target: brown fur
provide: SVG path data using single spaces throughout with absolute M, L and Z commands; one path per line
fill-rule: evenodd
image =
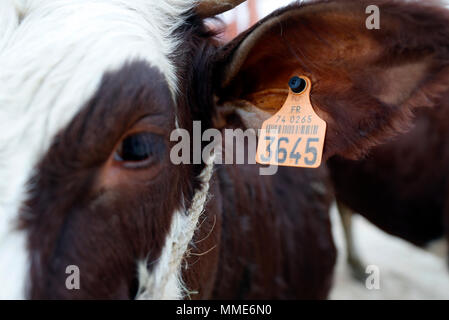
M 273 13 L 279 18 L 250 51 L 237 74 L 231 76 L 222 93 L 226 101 L 235 98 L 247 97 L 251 99 L 252 94 L 269 89 L 285 89 L 285 83 L 293 75 L 301 74 L 309 77 L 313 83 L 311 100 L 315 110 L 328 124 L 324 154 L 326 158 L 336 154 L 349 158 L 358 158 L 372 147 L 409 128 L 413 109 L 418 106 L 432 106 L 448 88 L 449 76 L 449 18 L 446 10 L 433 6 L 428 2 L 412 2 L 405 4 L 401 1 L 349 1 L 339 0 L 307 4 L 296 10 L 295 6 Z M 368 30 L 365 26 L 365 8 L 370 4 L 377 4 L 380 9 L 382 22 L 380 30 Z M 228 57 L 239 48 L 241 42 L 259 26 L 255 26 L 226 47 L 223 54 Z M 412 81 L 403 81 L 403 76 L 412 77 Z M 387 91 L 394 83 L 396 92 Z
M 416 112 L 415 127 L 408 133 L 402 135 L 386 145 L 376 148 L 364 159 L 360 161 L 350 161 L 335 157 L 328 162 L 334 184 L 337 198 L 348 206 L 368 219 L 382 229 L 392 234 L 403 238 L 417 245 L 422 246 L 447 234 L 449 228 L 448 219 L 449 215 L 448 190 L 449 132 L 447 125 L 449 121 L 449 91 L 443 98 L 438 106 L 432 109 L 423 109 Z
M 66 128 L 61 131 L 40 163 L 30 184 L 32 191 L 23 208 L 21 226 L 29 232 L 28 243 L 32 259 L 29 296 L 33 298 L 133 298 L 137 290 L 136 262 L 148 257 L 150 271 L 160 255 L 173 213 L 181 207 L 183 198 L 187 208 L 200 185 L 197 178 L 205 165 L 174 165 L 167 159 L 170 148 L 169 134 L 174 128 L 175 107 L 165 82 L 157 71 L 140 61 L 133 61 L 116 72 L 106 74 L 96 94 Z M 271 89 L 284 89 L 291 74 L 300 73 L 309 76 L 314 84 L 311 98 L 317 112 L 328 121 L 325 151 L 326 158 L 336 154 L 354 158 L 407 127 L 414 107 L 432 103 L 447 87 L 448 18 L 442 11 L 434 7 L 393 1 L 362 1 L 334 0 L 294 6 L 278 11 L 226 46 L 221 48 L 199 18 L 194 16 L 178 31 L 184 42 L 175 61 L 181 82 L 176 108 L 181 127 L 192 133 L 192 120 L 201 120 L 203 130 L 213 126 L 223 104 Z M 212 179 L 211 196 L 186 259 L 183 277 L 194 298 L 326 298 L 331 284 L 335 254 L 328 213 L 332 192 L 328 185 L 325 165 L 316 170 L 281 168 L 275 176 L 258 176 L 258 166 L 218 166 Z M 152 165 L 140 169 L 126 170 L 111 159 L 116 147 L 129 131 L 135 132 L 136 126 L 159 136 L 165 147 Z M 364 28 L 366 4 L 379 3 L 385 23 L 381 31 L 369 31 Z M 244 41 L 265 24 L 272 26 L 249 48 L 249 55 L 235 71 L 227 67 L 239 59 L 235 53 L 248 44 Z M 65 267 L 72 263 L 81 268 L 81 291 L 65 290 Z M 419 77 L 416 81 L 399 81 L 401 93 L 388 92 L 388 84 L 378 80 L 402 75 L 410 69 Z M 225 118 L 227 127 L 245 127 L 238 115 L 231 112 Z M 429 24 L 425 31 L 420 24 L 423 19 Z

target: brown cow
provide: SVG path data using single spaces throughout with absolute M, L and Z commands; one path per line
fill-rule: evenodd
M 221 11 L 204 4 L 198 11 L 197 1 L 161 0 L 32 1 L 3 0 L 0 7 L 7 15 L 0 28 L 0 117 L 2 134 L 0 147 L 0 297 L 17 298 L 204 298 L 326 298 L 331 285 L 336 254 L 331 233 L 328 212 L 332 195 L 325 165 L 317 170 L 281 168 L 275 176 L 261 176 L 257 165 L 213 166 L 213 156 L 198 164 L 174 164 L 170 159 L 171 133 L 182 127 L 192 134 L 193 120 L 201 121 L 203 130 L 217 126 L 228 128 L 255 126 L 272 114 L 286 98 L 287 81 L 294 75 L 304 75 L 312 80 L 311 100 L 316 112 L 328 123 L 323 159 L 336 155 L 355 158 L 408 126 L 414 108 L 446 91 L 449 35 L 448 16 L 437 6 L 399 1 L 318 1 L 303 5 L 295 4 L 275 12 L 223 47 L 206 27 L 203 18 Z M 382 17 L 380 30 L 366 29 L 366 6 L 378 4 Z

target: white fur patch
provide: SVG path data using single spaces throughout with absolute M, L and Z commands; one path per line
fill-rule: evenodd
M 34 167 L 46 152 L 55 134 L 67 125 L 96 90 L 104 73 L 121 67 L 125 62 L 138 58 L 158 68 L 165 75 L 173 95 L 177 92 L 176 70 L 169 57 L 175 55 L 180 40 L 172 34 L 183 22 L 185 15 L 197 0 L 0 0 L 0 7 L 0 285 L 0 298 L 23 298 L 28 265 L 25 246 L 26 235 L 16 230 L 14 226 L 20 205 L 26 197 L 26 184 L 32 174 Z
M 191 242 L 198 225 L 198 221 L 204 210 L 209 191 L 209 185 L 213 172 L 215 155 L 208 160 L 205 168 L 199 177 L 202 184 L 201 189 L 195 193 L 190 209 L 186 211 L 184 210 L 174 213 L 170 231 L 166 239 L 160 258 L 155 262 L 151 274 L 147 268 L 147 261 L 139 261 L 138 266 L 139 288 L 136 299 L 163 299 L 175 300 L 184 298 L 189 293 L 183 282 L 181 267 L 183 259 L 188 251 L 190 242 Z

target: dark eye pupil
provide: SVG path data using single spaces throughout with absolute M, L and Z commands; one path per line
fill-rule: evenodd
M 117 152 L 118 160 L 123 161 L 137 162 L 146 160 L 152 157 L 160 151 L 161 144 L 160 141 L 156 135 L 149 133 L 138 133 L 130 136 L 124 139 L 121 146 Z
M 145 136 L 141 135 L 136 135 L 127 138 L 123 141 L 122 146 L 122 158 L 126 161 L 141 161 L 146 159 L 150 156 L 152 152 L 150 143 L 149 143 Z

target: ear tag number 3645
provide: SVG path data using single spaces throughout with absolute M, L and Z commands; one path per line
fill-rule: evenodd
M 293 77 L 289 82 L 290 89 L 288 97 L 281 109 L 273 116 L 265 121 L 262 126 L 257 148 L 256 161 L 261 164 L 313 168 L 319 167 L 321 163 L 326 131 L 326 122 L 319 117 L 315 112 L 310 102 L 311 80 L 303 76 L 301 77 Z

